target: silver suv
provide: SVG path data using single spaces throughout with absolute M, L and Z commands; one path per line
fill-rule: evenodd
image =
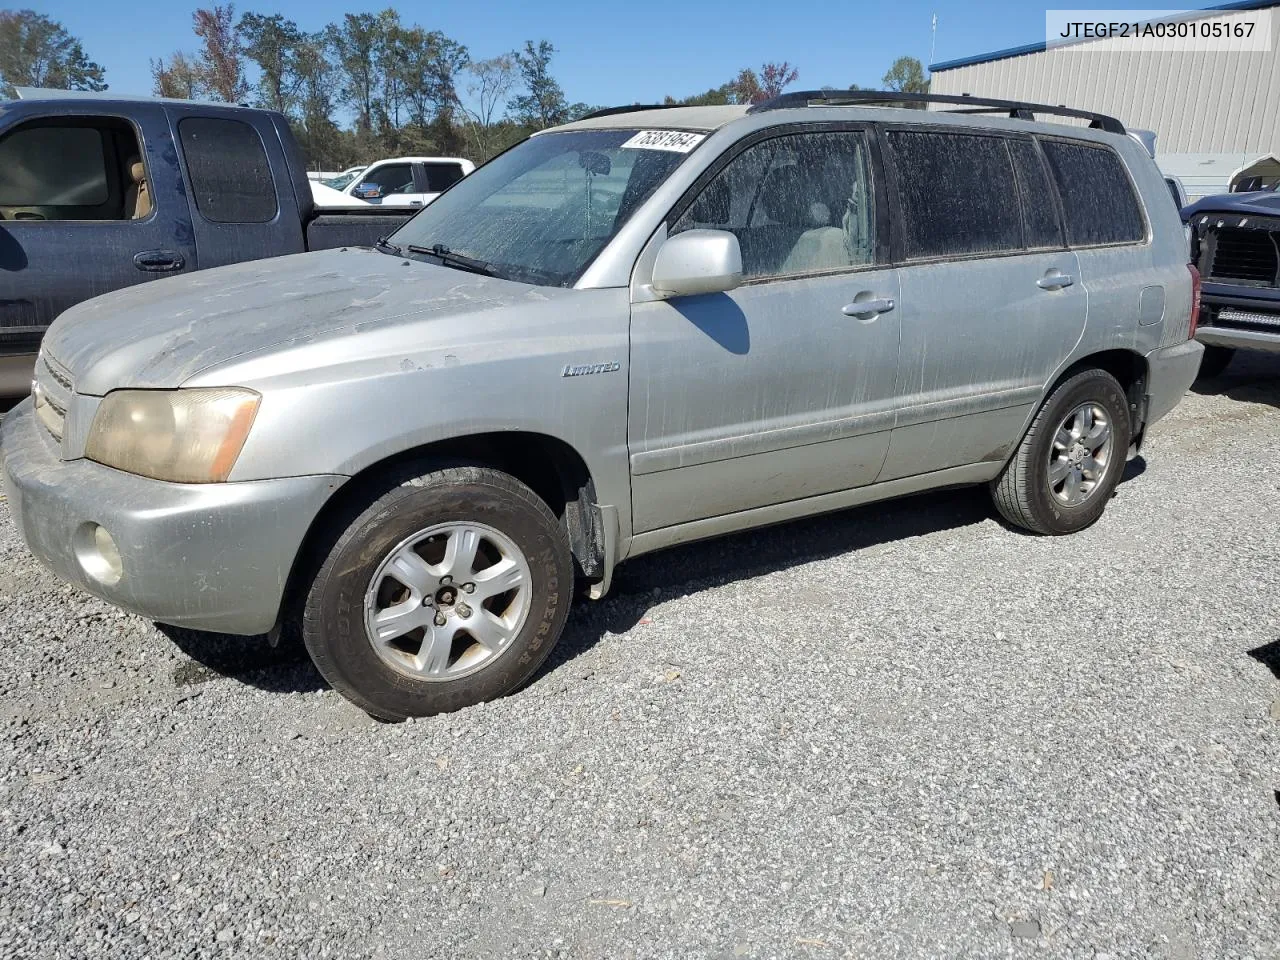
M 466 177 L 375 249 L 345 249 L 232 266 L 126 289 L 68 309 L 46 335 L 33 394 L 3 424 L 4 467 L 13 515 L 30 549 L 58 575 L 107 601 L 166 624 L 239 634 L 299 632 L 324 678 L 371 714 L 391 719 L 453 709 L 510 692 L 533 675 L 561 635 L 575 590 L 601 598 L 621 560 L 678 543 L 944 486 L 987 483 L 1004 518 L 1035 533 L 1068 534 L 1096 522 L 1148 427 L 1171 410 L 1195 377 L 1203 348 L 1193 340 L 1197 289 L 1181 224 L 1155 163 L 1113 118 L 1056 108 L 965 98 L 928 97 L 930 110 L 900 108 L 892 95 L 814 93 L 748 106 L 611 110 L 535 135 Z M 1062 114 L 1089 125 L 1037 122 L 1035 114 Z

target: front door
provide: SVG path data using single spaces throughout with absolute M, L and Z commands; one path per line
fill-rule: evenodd
M 897 271 L 884 265 L 884 245 L 876 241 L 883 226 L 868 132 L 834 126 L 749 141 L 723 162 L 691 200 L 674 210 L 671 233 L 697 228 L 729 230 L 739 238 L 745 283 L 729 293 L 633 303 L 628 438 L 632 474 L 633 528 L 638 532 L 810 497 L 874 482 L 883 462 L 895 416 L 895 385 L 899 347 Z
M 359 177 L 360 185 L 369 184 L 378 187 L 377 195 L 367 194 L 358 187 L 352 193 L 374 204 L 385 206 L 423 206 L 424 200 L 420 172 L 414 170 L 416 165 L 407 161 L 379 164 Z
M 34 353 L 45 328 L 66 308 L 89 298 L 142 281 L 177 274 L 195 267 L 195 249 L 186 197 L 173 160 L 162 110 L 140 104 L 134 118 L 75 114 L 54 109 L 38 117 L 18 120 L 0 134 L 0 274 L 9 290 L 0 294 L 0 357 Z

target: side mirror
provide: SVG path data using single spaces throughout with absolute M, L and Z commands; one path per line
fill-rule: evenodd
M 353 191 L 353 195 L 361 199 L 378 199 L 383 196 L 382 187 L 378 184 L 371 182 L 361 182 Z
M 743 270 L 739 241 L 732 232 L 707 229 L 696 229 L 680 233 L 667 239 L 659 249 L 653 269 L 652 286 L 655 292 L 665 298 L 724 292 L 734 289 L 741 284 Z

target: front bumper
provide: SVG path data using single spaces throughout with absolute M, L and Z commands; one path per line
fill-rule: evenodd
M 1280 352 L 1280 324 L 1271 329 L 1264 324 L 1219 326 L 1216 321 L 1218 311 L 1223 308 L 1232 309 L 1280 318 L 1280 291 L 1273 288 L 1253 290 L 1219 284 L 1206 283 L 1202 295 L 1202 322 L 1197 331 L 1196 338 L 1207 345 L 1273 352 Z
M 232 634 L 264 634 L 275 625 L 288 576 L 307 531 L 327 499 L 347 479 L 339 476 L 313 476 L 222 484 L 175 484 L 135 476 L 82 459 L 63 462 L 35 419 L 30 398 L 11 411 L 0 428 L 0 453 L 11 511 L 19 531 L 31 552 L 61 578 L 121 608 L 160 622 Z M 119 552 L 121 575 L 109 584 L 90 572 L 96 565 L 85 562 L 86 530 L 97 524 L 110 533 Z
M 1204 350 L 1203 345 L 1195 340 L 1189 340 L 1170 346 L 1157 349 L 1148 354 L 1147 411 L 1145 426 L 1149 427 L 1169 413 L 1180 401 L 1197 377 Z

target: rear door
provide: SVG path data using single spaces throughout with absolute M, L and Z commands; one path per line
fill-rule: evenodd
M 886 159 L 899 233 L 895 241 L 895 259 L 900 265 L 903 307 L 900 316 L 902 346 L 897 390 L 902 404 L 881 481 L 1005 458 L 1050 377 L 1075 348 L 1086 326 L 1087 298 L 1075 254 L 1065 246 L 1057 197 L 1038 146 L 1030 137 L 913 126 L 886 129 Z
M 303 220 L 288 172 L 289 168 L 280 140 L 267 114 L 228 110 L 210 115 L 202 108 L 169 107 L 194 207 L 193 220 L 200 269 L 304 251 Z
M 0 273 L 5 279 L 0 296 L 0 356 L 34 353 L 45 328 L 65 309 L 84 300 L 129 285 L 190 270 L 196 266 L 194 237 L 184 187 L 175 164 L 163 109 L 140 102 L 123 111 L 85 112 L 85 105 L 39 103 L 39 114 L 20 109 L 5 110 L 0 131 Z
M 441 193 L 463 178 L 464 174 L 462 167 L 459 163 L 450 161 L 432 161 L 419 164 L 419 172 L 422 179 L 423 197 L 424 202 L 429 202 L 435 199 Z

